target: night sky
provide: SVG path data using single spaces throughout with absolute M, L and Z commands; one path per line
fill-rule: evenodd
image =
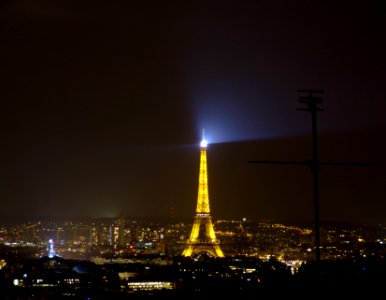
M 322 221 L 368 222 L 386 222 L 386 175 L 385 164 L 386 142 L 386 5 L 384 1 L 172 1 L 7 0 L 0 3 L 0 100 L 0 217 L 51 216 L 113 217 L 123 214 L 128 217 L 167 217 L 173 205 L 176 218 L 193 218 L 197 198 L 200 138 L 204 127 L 209 141 L 208 156 L 209 190 L 213 218 L 232 218 L 313 220 L 312 173 L 307 166 L 281 166 L 249 164 L 248 160 L 306 160 L 311 158 L 311 115 L 298 110 L 298 89 L 321 89 L 323 100 L 318 118 L 319 161 L 361 162 L 375 165 L 356 167 L 320 166 L 320 205 Z

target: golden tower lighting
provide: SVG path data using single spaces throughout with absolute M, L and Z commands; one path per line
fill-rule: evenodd
M 199 183 L 197 203 L 196 212 L 193 225 L 191 232 L 190 237 L 182 254 L 182 256 L 190 257 L 201 253 L 205 253 L 215 257 L 225 257 L 220 247 L 220 243 L 216 238 L 215 232 L 213 226 L 210 211 L 208 187 L 207 160 L 207 152 L 206 150 L 208 145 L 203 132 L 203 138 L 200 144 L 200 164 Z

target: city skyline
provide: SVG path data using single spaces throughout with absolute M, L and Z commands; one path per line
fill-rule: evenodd
M 298 89 L 324 89 L 318 121 L 320 161 L 354 162 L 374 164 L 366 167 L 320 167 L 320 221 L 385 222 L 386 197 L 384 92 L 385 72 L 385 5 L 380 3 L 311 3 L 304 1 L 271 3 L 267 2 L 227 1 L 205 3 L 154 4 L 93 1 L 40 1 L 33 3 L 20 0 L 6 2 L 0 6 L 1 26 L 2 81 L 0 119 L 2 131 L 0 146 L 0 217 L 54 216 L 115 217 L 122 215 L 138 217 L 167 217 L 172 206 L 176 218 L 192 218 L 197 194 L 198 154 L 202 128 L 206 129 L 208 141 L 208 171 L 213 218 L 294 219 L 313 220 L 312 193 L 312 174 L 306 166 L 277 166 L 247 164 L 251 160 L 307 160 L 311 158 L 311 116 L 296 109 L 300 108 Z

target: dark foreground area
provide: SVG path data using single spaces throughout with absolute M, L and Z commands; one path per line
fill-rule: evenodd
M 346 298 L 359 296 L 384 295 L 383 287 L 386 280 L 386 263 L 384 257 L 372 256 L 346 260 L 322 261 L 319 265 L 312 261 L 303 264 L 296 273 L 292 273 L 290 268 L 274 259 L 263 261 L 255 258 L 237 257 L 218 259 L 203 258 L 199 259 L 191 259 L 176 257 L 171 260 L 162 259 L 143 263 L 107 263 L 98 265 L 89 261 L 69 260 L 58 257 L 43 257 L 39 259 L 17 259 L 8 261 L 0 271 L 0 290 L 1 299 L 159 299 L 228 298 L 255 299 L 262 297 L 285 297 L 294 296 L 302 298 L 329 297 L 337 297 Z

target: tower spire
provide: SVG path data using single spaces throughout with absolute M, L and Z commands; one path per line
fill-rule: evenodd
M 205 138 L 205 132 L 203 129 L 203 138 L 200 144 L 200 163 L 199 184 L 197 202 L 196 213 L 190 237 L 182 254 L 184 256 L 192 256 L 201 253 L 208 253 L 214 257 L 225 257 L 219 245 L 220 243 L 216 238 L 215 233 L 210 214 L 207 167 L 207 153 L 206 149 L 208 144 Z

